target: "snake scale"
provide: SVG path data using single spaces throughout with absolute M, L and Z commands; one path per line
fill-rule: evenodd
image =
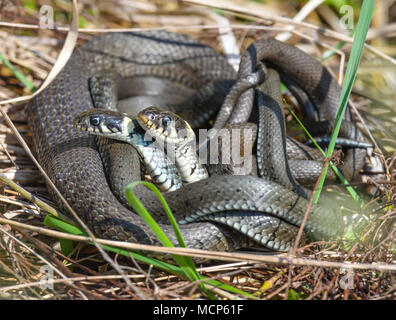
M 147 31 L 136 33 L 121 33 L 107 34 L 97 37 L 75 50 L 67 65 L 49 86 L 29 102 L 26 108 L 38 159 L 50 178 L 87 225 L 99 236 L 109 239 L 159 245 L 158 241 L 140 217 L 121 204 L 110 189 L 103 164 L 116 171 L 111 163 L 134 149 L 116 141 L 104 143 L 101 148 L 108 151 L 106 160 L 99 155 L 97 139 L 72 127 L 73 118 L 78 114 L 94 107 L 88 85 L 90 78 L 103 71 L 112 70 L 121 76 L 119 99 L 127 98 L 131 93 L 142 92 L 150 94 L 160 102 L 167 103 L 167 98 L 161 98 L 161 94 L 167 92 L 169 83 L 181 90 L 174 90 L 165 96 L 174 104 L 174 111 L 185 118 L 195 127 L 200 127 L 215 117 L 236 79 L 254 71 L 258 60 L 262 60 L 280 73 L 283 81 L 288 83 L 300 102 L 306 102 L 308 106 L 304 112 L 307 120 L 318 120 L 331 128 L 340 88 L 324 68 L 311 57 L 294 48 L 269 39 L 260 40 L 251 45 L 242 57 L 241 66 L 238 76 L 224 58 L 212 49 L 183 35 L 162 31 Z M 217 250 L 233 250 L 248 246 L 253 240 L 270 249 L 288 250 L 294 240 L 308 204 L 307 200 L 279 183 L 254 176 L 224 176 L 220 175 L 186 185 L 176 191 L 166 194 L 166 199 L 172 210 L 181 222 L 191 222 L 180 225 L 187 247 Z M 335 239 L 342 229 L 340 217 L 327 209 L 314 205 L 305 229 L 307 237 L 315 239 Z M 230 124 L 247 122 L 252 110 L 254 91 L 249 90 L 240 97 L 234 110 L 222 110 L 217 118 L 225 117 Z M 140 195 L 148 211 L 157 217 L 161 227 L 173 243 L 177 244 L 176 237 L 163 215 L 163 209 L 155 199 L 142 189 Z M 362 149 L 349 149 L 346 154 L 344 172 L 349 177 L 356 175 L 360 168 L 363 155 Z M 360 132 L 353 124 L 349 109 L 340 136 L 360 141 L 364 139 Z M 135 158 L 124 164 L 131 173 L 130 178 L 139 181 L 141 177 L 136 153 Z M 135 102 L 145 107 L 145 98 L 136 97 Z

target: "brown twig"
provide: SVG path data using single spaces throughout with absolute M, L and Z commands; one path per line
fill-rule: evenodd
M 205 250 L 186 248 L 175 248 L 159 247 L 150 245 L 146 245 L 101 239 L 96 239 L 98 244 L 110 245 L 110 246 L 132 250 L 137 250 L 150 251 L 160 253 L 175 254 L 194 257 L 228 261 L 243 261 L 251 263 L 265 263 L 276 264 L 314 266 L 328 268 L 342 268 L 349 269 L 389 271 L 396 271 L 396 265 L 376 263 L 374 264 L 348 264 L 330 261 L 320 261 L 309 259 L 293 257 L 282 255 L 261 255 L 244 253 L 228 252 L 217 252 Z M 93 241 L 88 237 L 72 235 L 66 233 L 60 232 L 17 222 L 9 219 L 0 218 L 0 224 L 9 224 L 13 226 L 19 227 L 35 231 L 48 236 L 76 241 L 88 242 Z

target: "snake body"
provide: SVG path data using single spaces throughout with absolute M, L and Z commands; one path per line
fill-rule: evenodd
M 275 69 L 280 75 L 281 79 L 293 93 L 301 106 L 305 121 L 312 133 L 320 134 L 332 131 L 337 111 L 337 107 L 341 92 L 341 88 L 334 77 L 317 61 L 294 47 L 286 45 L 273 39 L 261 39 L 249 46 L 242 56 L 239 71 L 239 77 L 243 77 L 255 71 L 258 62 L 265 62 L 267 66 Z M 346 151 L 344 163 L 341 169 L 344 175 L 349 181 L 357 177 L 364 163 L 366 152 L 365 148 L 354 148 Z M 361 131 L 353 122 L 353 118 L 350 106 L 348 106 L 343 119 L 339 133 L 339 137 L 361 142 L 365 140 Z M 244 93 L 230 116 L 230 122 L 242 122 L 249 117 L 251 111 L 245 106 L 252 106 L 254 91 L 251 89 Z M 313 121 L 318 121 L 314 126 L 310 125 Z
M 160 93 L 167 90 L 166 81 L 182 87 L 187 96 L 173 106 L 173 110 L 184 118 L 194 121 L 193 126 L 198 127 L 216 114 L 236 80 L 237 76 L 226 60 L 212 49 L 182 35 L 161 31 L 148 31 L 139 33 L 108 34 L 97 37 L 75 51 L 66 66 L 54 81 L 26 106 L 38 159 L 51 179 L 88 226 L 101 237 L 117 240 L 137 242 L 145 244 L 159 244 L 154 235 L 142 220 L 119 202 L 109 187 L 103 164 L 115 171 L 114 164 L 125 153 L 134 155 L 136 159 L 122 164 L 130 174 L 116 183 L 125 185 L 141 178 L 138 158 L 133 148 L 114 141 L 105 143 L 101 148 L 107 150 L 107 158 L 102 162 L 96 139 L 74 128 L 72 124 L 75 116 L 94 107 L 89 90 L 88 82 L 91 77 L 104 71 L 113 70 L 122 77 L 120 98 L 129 96 L 124 81 L 147 83 L 163 78 L 165 84 Z M 308 204 L 307 200 L 279 183 L 251 176 L 213 176 L 208 179 L 192 183 L 166 195 L 166 199 L 175 214 L 181 222 L 191 222 L 180 227 L 188 247 L 219 250 L 233 250 L 249 244 L 252 239 L 271 249 L 287 250 L 294 239 Z M 334 239 L 341 230 L 339 217 L 326 209 L 315 206 L 305 228 L 307 235 L 315 239 Z M 163 216 L 162 208 L 146 191 L 140 190 L 139 196 L 148 210 L 159 219 L 160 225 L 173 243 L 178 244 L 173 232 Z M 324 67 L 316 65 L 307 75 L 292 74 L 295 82 L 299 80 L 307 87 L 314 87 L 310 92 L 310 98 L 315 97 L 315 78 L 312 73 L 323 74 Z M 242 105 L 251 98 L 241 97 L 237 108 L 230 114 L 232 122 L 243 122 L 248 119 L 249 108 Z M 266 49 L 262 43 L 254 45 L 257 51 L 269 51 L 283 59 L 282 51 L 271 41 Z M 321 83 L 331 92 L 326 92 L 335 100 L 338 93 L 332 81 L 324 77 Z M 297 51 L 296 60 L 311 67 L 312 58 Z M 360 135 L 352 135 L 349 130 L 355 127 L 347 124 L 341 133 L 347 138 L 361 140 Z M 325 117 L 320 114 L 320 120 L 331 121 L 334 111 L 334 105 L 330 105 Z M 292 62 L 282 71 L 286 74 L 294 67 Z M 240 72 L 254 70 L 242 64 Z M 360 164 L 353 163 L 353 175 Z M 287 53 L 292 56 L 293 50 L 286 46 Z
M 137 115 L 137 120 L 141 127 L 148 132 L 155 141 L 174 161 L 177 168 L 184 183 L 190 183 L 208 178 L 208 173 L 205 167 L 200 163 L 195 150 L 196 136 L 189 124 L 177 115 L 171 112 L 153 106 L 143 110 Z

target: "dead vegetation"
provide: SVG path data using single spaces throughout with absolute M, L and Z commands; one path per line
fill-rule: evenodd
M 298 249 L 297 256 L 306 260 L 292 260 L 293 266 L 278 259 L 287 255 L 264 254 L 263 262 L 243 253 L 233 260 L 229 257 L 219 257 L 199 266 L 202 274 L 218 279 L 250 294 L 259 299 L 396 299 L 395 234 L 395 151 L 396 131 L 393 124 L 396 117 L 392 110 L 396 90 L 393 40 L 396 1 L 379 1 L 368 38 L 373 46 L 366 49 L 356 86 L 357 95 L 352 96 L 354 104 L 364 120 L 363 128 L 367 128 L 378 144 L 374 154 L 386 171 L 380 177 L 366 178 L 378 192 L 368 198 L 366 211 L 378 206 L 376 221 L 361 232 L 364 240 L 347 248 L 332 244 L 313 244 Z M 6 223 L 6 219 L 32 226 L 41 227 L 46 212 L 6 184 L 0 183 L 0 299 L 195 299 L 203 297 L 196 284 L 135 261 L 114 255 L 110 256 L 119 269 L 114 269 L 96 248 L 83 242 L 76 242 L 73 252 L 67 257 L 62 254 L 58 238 L 11 223 Z M 215 10 L 206 5 L 191 5 L 195 3 L 209 4 L 209 1 L 132 1 L 116 0 L 96 1 L 79 1 L 79 46 L 97 33 L 134 28 L 160 28 L 185 33 L 229 55 L 242 50 L 253 40 L 264 36 L 279 37 L 318 57 L 341 41 L 351 42 L 347 32 L 339 27 L 339 19 L 334 8 L 324 5 L 308 8 L 309 16 L 301 22 L 291 19 L 304 9 L 299 1 L 291 2 L 270 1 L 265 3 L 243 0 L 222 2 L 210 1 L 211 6 L 222 8 Z M 24 140 L 31 146 L 31 136 L 24 111 L 24 102 L 7 103 L 8 100 L 32 94 L 32 87 L 18 79 L 15 71 L 20 72 L 35 89 L 41 85 L 56 62 L 70 23 L 71 2 L 60 0 L 49 3 L 54 10 L 55 30 L 38 29 L 38 12 L 47 1 L 37 1 L 35 6 L 28 1 L 6 0 L 0 2 L 0 53 L 16 69 L 12 70 L 3 62 L 0 66 L 0 108 L 11 120 Z M 0 120 L 0 168 L 2 177 L 10 179 L 50 206 L 55 206 L 50 198 L 41 175 L 3 116 Z M 338 56 L 324 62 L 341 82 L 350 44 L 337 51 Z M 220 298 L 232 300 L 233 294 L 217 289 L 212 290 Z M 44 287 L 41 281 L 47 277 L 54 280 Z M 341 264 L 361 266 L 354 268 L 340 268 Z

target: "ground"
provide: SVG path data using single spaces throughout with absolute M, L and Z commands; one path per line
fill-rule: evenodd
M 36 167 L 16 136 L 5 115 L 9 117 L 24 140 L 32 148 L 31 134 L 24 111 L 24 101 L 8 101 L 14 98 L 28 96 L 41 85 L 56 62 L 64 42 L 71 18 L 71 4 L 67 1 L 28 1 L 8 0 L 0 2 L 0 102 L 3 114 L 0 120 L 0 166 L 4 184 L 0 184 L 0 299 L 135 299 L 142 298 L 165 299 L 197 299 L 206 295 L 194 283 L 134 260 L 115 255 L 110 257 L 120 265 L 133 283 L 129 285 L 94 247 L 81 242 L 75 242 L 71 253 L 65 256 L 58 238 L 35 230 L 28 230 L 11 222 L 41 227 L 46 211 L 13 189 L 8 179 L 20 185 L 47 205 L 55 206 Z M 352 100 L 363 120 L 360 124 L 363 128 L 367 127 L 377 145 L 371 159 L 371 172 L 385 168 L 385 174 L 365 177 L 369 185 L 355 185 L 368 205 L 360 212 L 366 213 L 375 208 L 376 220 L 363 233 L 360 241 L 344 246 L 339 243 L 323 244 L 314 243 L 298 249 L 297 256 L 306 259 L 291 266 L 271 261 L 274 254 L 264 256 L 264 261 L 247 262 L 242 253 L 237 262 L 214 260 L 198 265 L 198 271 L 206 276 L 216 278 L 259 299 L 396 299 L 395 253 L 394 167 L 396 142 L 395 116 L 393 106 L 396 91 L 394 26 L 396 1 L 378 1 L 366 42 L 372 46 L 365 49 L 352 96 Z M 359 16 L 361 1 L 330 1 L 317 7 L 309 7 L 314 1 L 309 1 L 307 6 L 309 14 L 303 24 L 291 19 L 305 10 L 301 1 L 258 1 L 236 0 L 224 2 L 212 1 L 124 1 L 116 0 L 96 1 L 87 0 L 78 2 L 80 34 L 76 45 L 81 45 L 96 34 L 116 29 L 145 28 L 163 28 L 172 31 L 185 33 L 225 54 L 233 54 L 236 47 L 243 51 L 249 43 L 264 36 L 279 37 L 318 58 L 324 56 L 329 48 L 339 45 L 351 31 Z M 334 75 L 342 80 L 352 43 L 347 41 L 331 59 L 321 59 Z M 295 124 L 292 115 L 285 109 L 290 135 L 299 136 L 303 133 Z M 333 264 L 335 262 L 354 264 L 372 264 L 371 268 L 348 270 Z M 212 288 L 212 292 L 220 299 L 231 299 L 236 295 L 225 290 Z M 55 280 L 46 287 L 40 286 L 40 281 L 47 276 Z M 341 4 L 350 4 L 348 16 L 341 12 Z M 232 33 L 223 30 L 232 26 Z M 352 209 L 345 205 L 344 212 Z M 292 31 L 290 35 L 285 34 L 285 30 Z M 320 261 L 315 267 L 312 261 Z

